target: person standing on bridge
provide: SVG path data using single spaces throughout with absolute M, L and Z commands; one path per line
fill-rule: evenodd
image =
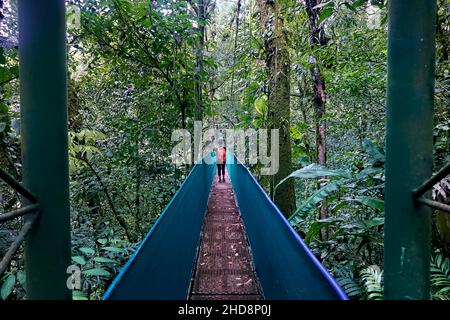
M 218 172 L 219 178 L 219 182 L 225 182 L 225 173 L 226 153 L 226 147 L 221 143 L 219 143 L 219 145 L 216 149 L 216 161 Z

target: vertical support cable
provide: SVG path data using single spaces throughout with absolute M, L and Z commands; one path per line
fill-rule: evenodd
M 430 299 L 429 285 L 431 216 L 431 209 L 414 202 L 412 190 L 418 186 L 432 174 L 433 147 L 432 143 L 435 52 L 436 0 L 390 0 L 389 5 L 389 18 L 387 120 L 385 206 L 384 299 Z
M 69 205 L 67 113 L 65 4 L 63 0 L 36 1 L 32 0 L 19 0 L 19 39 L 21 122 L 23 177 L 24 184 L 39 200 L 41 213 L 28 237 L 25 247 L 25 262 L 27 295 L 29 299 L 71 299 L 71 294 L 66 285 L 67 276 L 66 271 L 70 261 L 70 222 Z

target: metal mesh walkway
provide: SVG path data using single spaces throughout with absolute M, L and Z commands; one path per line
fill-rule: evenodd
M 226 182 L 218 182 L 218 176 L 214 178 L 208 203 L 206 215 L 201 234 L 201 239 L 195 271 L 192 281 L 190 299 L 195 300 L 257 300 L 261 299 L 258 280 L 254 272 L 253 263 L 241 217 L 235 199 L 233 189 L 227 172 Z

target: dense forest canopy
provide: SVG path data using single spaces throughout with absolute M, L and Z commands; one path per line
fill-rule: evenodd
M 72 242 L 72 261 L 81 266 L 84 279 L 82 290 L 74 291 L 74 299 L 99 299 L 107 287 L 161 213 L 192 166 L 175 166 L 171 159 L 173 130 L 184 128 L 193 133 L 195 121 L 202 121 L 204 131 L 208 128 L 256 129 L 280 129 L 280 169 L 274 176 L 259 175 L 261 164 L 249 165 L 252 172 L 314 253 L 333 275 L 352 299 L 382 299 L 383 273 L 384 181 L 387 62 L 387 0 L 152 0 L 66 0 L 68 27 L 67 32 L 70 182 Z M 13 1 L 0 1 L 0 166 L 21 180 L 20 124 L 17 23 L 17 3 Z M 450 1 L 438 0 L 434 133 L 434 167 L 436 171 L 450 161 Z M 450 299 L 450 216 L 438 211 L 433 221 L 432 292 L 434 299 Z M 26 295 L 24 287 L 23 254 L 21 250 L 0 280 L 1 299 L 23 299 Z M 20 207 L 21 198 L 0 181 L 0 213 Z M 16 233 L 18 221 L 4 224 L 0 230 L 0 257 Z M 433 198 L 448 202 L 450 183 L 448 177 L 433 187 Z

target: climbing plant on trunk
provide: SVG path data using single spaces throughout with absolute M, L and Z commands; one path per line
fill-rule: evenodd
M 273 196 L 273 188 L 284 178 L 292 172 L 292 159 L 290 133 L 290 61 L 284 17 L 284 11 L 287 6 L 286 1 L 259 0 L 258 4 L 260 8 L 260 18 L 265 31 L 264 34 L 266 66 L 268 75 L 268 119 L 272 129 L 279 129 L 279 170 L 271 180 L 271 192 Z M 288 181 L 284 184 L 275 192 L 274 201 L 285 216 L 289 216 L 295 208 L 295 193 L 293 181 Z

